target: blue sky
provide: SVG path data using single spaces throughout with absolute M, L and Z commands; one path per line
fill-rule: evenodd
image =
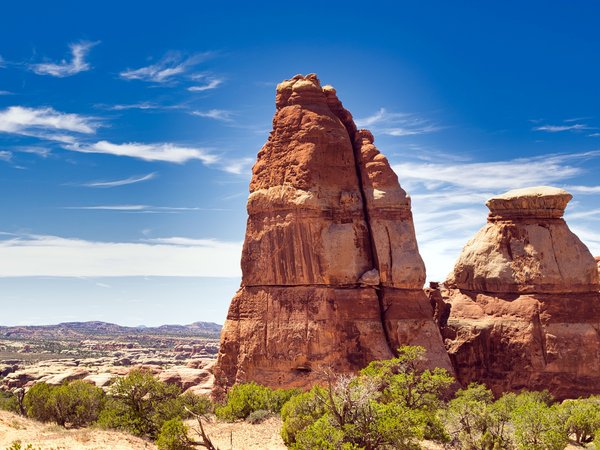
M 486 220 L 485 199 L 512 188 L 544 184 L 564 187 L 575 195 L 565 215 L 571 227 L 596 255 L 600 255 L 600 88 L 600 35 L 597 31 L 598 2 L 375 2 L 329 2 L 325 5 L 284 2 L 30 2 L 4 4 L 0 20 L 0 260 L 1 324 L 54 323 L 69 320 L 105 320 L 127 325 L 223 321 L 231 297 L 239 284 L 239 260 L 246 219 L 245 205 L 252 162 L 270 131 L 276 83 L 299 73 L 317 72 L 323 84 L 332 84 L 359 125 L 373 130 L 379 149 L 386 154 L 413 201 L 417 235 L 431 281 L 444 279 L 464 244 Z

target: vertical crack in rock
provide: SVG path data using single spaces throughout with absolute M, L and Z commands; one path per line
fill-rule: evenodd
M 315 74 L 298 75 L 277 85 L 273 130 L 258 154 L 253 170 L 247 207 L 248 219 L 242 255 L 242 286 L 233 299 L 221 338 L 221 349 L 215 369 L 215 395 L 219 396 L 236 382 L 253 381 L 273 387 L 307 387 L 319 381 L 319 369 L 327 367 L 339 373 L 353 373 L 373 360 L 390 358 L 400 345 L 422 345 L 428 350 L 429 366 L 452 369 L 428 300 L 424 293 L 425 268 L 418 251 L 410 207 L 410 199 L 402 189 L 386 158 L 376 149 L 370 132 L 357 129 L 351 115 L 342 105 L 333 88 L 321 85 Z

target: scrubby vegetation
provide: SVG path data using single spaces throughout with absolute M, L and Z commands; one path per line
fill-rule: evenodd
M 570 443 L 600 449 L 600 397 L 555 402 L 548 392 L 509 393 L 497 398 L 483 384 L 473 384 L 459 390 L 453 378 L 443 369 L 426 370 L 422 366 L 426 351 L 420 347 L 402 347 L 394 359 L 373 362 L 355 376 L 324 373 L 322 383 L 308 391 L 273 389 L 253 383 L 242 384 L 232 387 L 223 404 L 213 404 L 208 398 L 182 392 L 178 387 L 158 381 L 150 372 L 135 369 L 127 376 L 117 380 L 106 392 L 82 381 L 76 381 L 57 386 L 37 383 L 24 394 L 0 393 L 0 408 L 22 413 L 39 421 L 54 422 L 67 428 L 93 425 L 122 430 L 155 441 L 160 450 L 189 450 L 199 446 L 216 450 L 202 427 L 202 420 L 213 412 L 219 420 L 232 421 L 244 420 L 255 425 L 279 413 L 283 422 L 281 435 L 288 448 L 299 450 L 337 450 L 418 449 L 424 439 L 435 441 L 447 448 L 466 450 L 562 450 Z M 189 418 L 197 419 L 197 427 L 190 427 L 183 421 Z M 194 433 L 200 441 L 192 439 Z

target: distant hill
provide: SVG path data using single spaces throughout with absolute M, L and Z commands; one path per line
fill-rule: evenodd
M 112 336 L 138 336 L 151 335 L 174 336 L 189 336 L 209 338 L 219 338 L 222 326 L 211 322 L 197 322 L 187 325 L 163 325 L 156 327 L 139 326 L 134 328 L 100 321 L 89 321 L 87 322 L 67 322 L 54 325 L 24 326 L 0 326 L 0 337 L 20 338 L 59 339 L 83 339 L 87 337 Z

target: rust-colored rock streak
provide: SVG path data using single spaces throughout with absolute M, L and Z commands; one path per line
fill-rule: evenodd
M 474 381 L 485 383 L 497 393 L 525 389 L 548 390 L 559 398 L 575 397 L 600 392 L 600 300 L 597 263 L 587 248 L 569 229 L 562 216 L 571 195 L 560 189 L 545 187 L 514 190 L 487 201 L 490 212 L 487 223 L 465 247 L 446 283 L 446 287 L 429 294 L 438 306 L 437 317 L 459 380 L 464 384 Z M 444 302 L 439 301 L 440 292 Z
M 391 357 L 396 347 L 402 344 L 422 344 L 430 351 L 432 366 L 451 367 L 438 330 L 432 319 L 432 308 L 422 289 L 426 271 L 417 247 L 409 198 L 400 186 L 386 159 L 373 145 L 373 136 L 367 130 L 357 130 L 351 115 L 342 105 L 332 87 L 321 87 L 316 75 L 298 76 L 278 84 L 273 129 L 254 166 L 248 202 L 248 221 L 242 256 L 242 286 L 232 301 L 221 339 L 221 348 L 215 371 L 217 394 L 237 382 L 252 381 L 275 387 L 308 386 L 318 380 L 320 368 L 329 367 L 341 373 L 356 371 L 372 360 Z

